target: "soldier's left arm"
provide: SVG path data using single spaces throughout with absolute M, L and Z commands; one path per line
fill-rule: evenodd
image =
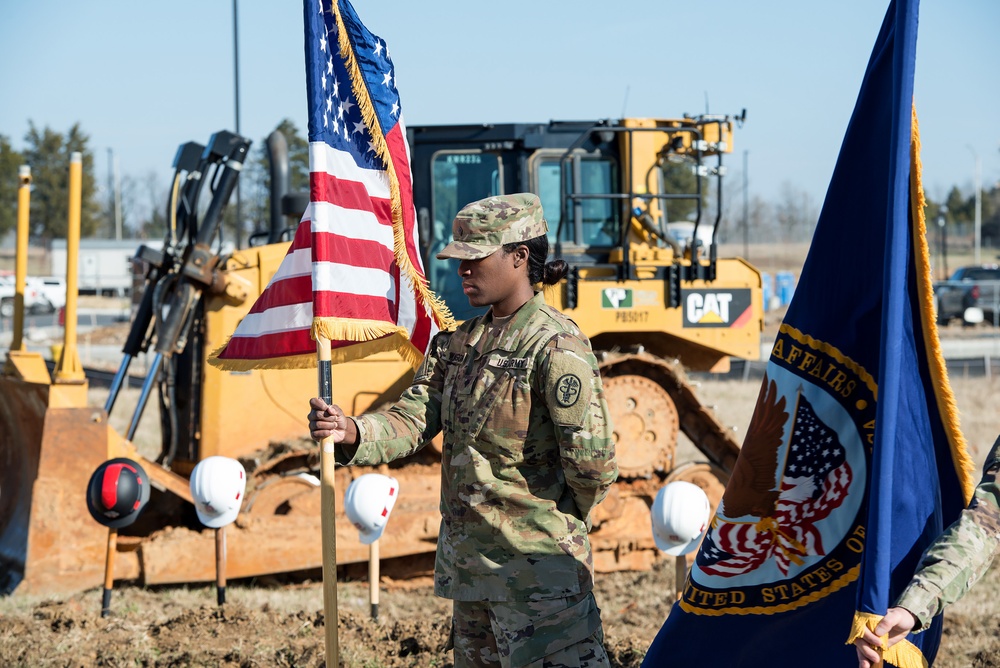
M 945 607 L 961 598 L 986 572 L 1000 549 L 1000 486 L 997 479 L 1000 471 L 1000 439 L 998 439 L 984 466 L 984 475 L 976 490 L 972 501 L 955 522 L 925 552 L 915 575 L 900 597 L 896 605 L 910 611 L 917 620 L 919 629 L 926 629 L 933 617 L 941 613 Z
M 589 513 L 603 499 L 619 473 L 615 459 L 611 417 L 604 395 L 596 359 L 587 342 L 564 332 L 549 341 L 543 354 L 542 376 L 545 400 L 555 427 L 565 479 L 582 518 L 589 523 Z

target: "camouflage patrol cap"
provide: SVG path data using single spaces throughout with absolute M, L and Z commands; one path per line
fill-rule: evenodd
M 453 222 L 453 241 L 437 254 L 438 259 L 461 259 L 476 260 L 490 256 L 502 246 L 511 243 L 522 242 L 546 234 L 548 230 L 539 198 L 531 192 L 488 197 L 468 204 L 458 212 Z

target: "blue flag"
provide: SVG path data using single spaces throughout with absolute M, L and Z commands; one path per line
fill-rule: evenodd
M 848 666 L 857 662 L 851 641 L 862 625 L 882 616 L 911 577 L 922 552 L 960 512 L 972 494 L 972 464 L 961 435 L 934 322 L 930 273 L 919 176 L 918 137 L 912 103 L 918 0 L 891 2 L 869 63 L 795 294 L 778 334 L 740 456 L 681 595 L 652 644 L 643 665 L 761 666 L 768 665 Z M 929 631 L 911 637 L 912 650 L 933 661 L 942 629 L 939 618 Z

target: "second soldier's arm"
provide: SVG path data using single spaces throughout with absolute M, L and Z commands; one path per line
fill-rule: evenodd
M 603 500 L 618 474 L 614 451 L 611 417 L 604 395 L 596 360 L 588 346 L 575 337 L 560 335 L 553 338 L 545 348 L 541 377 L 545 399 L 555 428 L 565 480 L 582 518 L 590 525 L 589 516 L 594 507 Z
M 373 465 L 392 461 L 416 452 L 441 431 L 440 411 L 444 371 L 442 353 L 446 350 L 449 333 L 439 333 L 432 341 L 428 351 L 411 384 L 394 404 L 385 410 L 352 418 L 357 426 L 359 442 L 356 451 L 350 452 L 348 448 L 338 449 L 337 462 L 352 465 Z
M 912 613 L 917 620 L 919 629 L 926 629 L 933 617 L 941 613 L 945 606 L 960 599 L 988 569 L 1000 548 L 1000 489 L 997 478 L 1000 467 L 1000 438 L 985 461 L 983 477 L 968 508 L 962 511 L 961 516 L 932 545 L 924 554 L 916 573 L 896 604 Z

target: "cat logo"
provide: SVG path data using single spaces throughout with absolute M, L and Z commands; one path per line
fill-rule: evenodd
M 706 323 L 729 323 L 729 306 L 732 299 L 732 293 L 706 293 L 702 294 L 694 293 L 688 295 L 685 306 L 688 319 L 693 322 Z
M 699 290 L 682 290 L 683 322 L 685 327 L 738 327 L 748 322 L 752 314 L 750 290 L 739 289 L 723 291 Z

